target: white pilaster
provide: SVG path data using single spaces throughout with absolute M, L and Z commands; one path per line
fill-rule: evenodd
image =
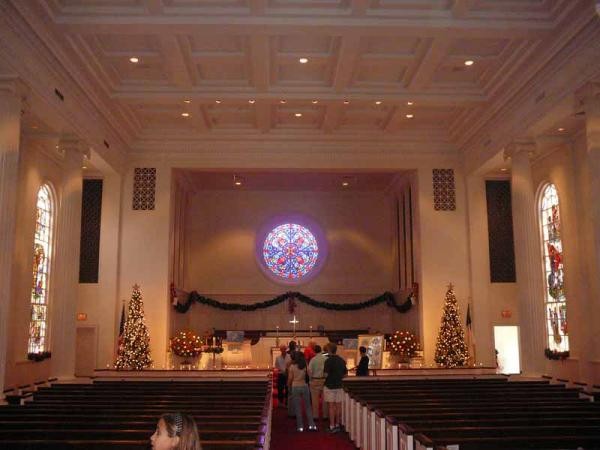
M 542 374 L 544 365 L 544 352 L 546 336 L 545 323 L 545 313 L 543 300 L 542 257 L 539 233 L 536 215 L 537 208 L 532 179 L 530 157 L 534 155 L 536 148 L 535 143 L 513 143 L 506 149 L 506 156 L 511 158 L 512 174 L 511 182 L 516 274 L 517 278 L 517 292 L 519 305 L 521 352 L 521 366 L 524 374 L 533 375 Z
M 585 203 L 586 214 L 581 217 L 584 232 L 580 237 L 581 241 L 582 256 L 586 263 L 586 283 L 589 287 L 588 295 L 590 299 L 597 299 L 600 294 L 600 201 L 600 150 L 600 83 L 590 83 L 577 93 L 579 102 L 585 113 L 586 152 L 586 161 L 589 171 L 587 177 L 583 177 L 584 183 L 580 188 L 582 197 L 588 200 Z M 592 340 L 589 346 L 591 360 L 600 358 L 600 334 L 592 333 Z M 596 324 L 594 320 L 600 313 L 600 309 L 594 301 L 589 312 L 589 327 L 593 328 Z
M 65 153 L 63 172 L 63 183 L 60 190 L 59 199 L 58 220 L 56 248 L 56 257 L 54 263 L 55 274 L 53 279 L 55 284 L 52 303 L 52 330 L 51 339 L 53 375 L 62 378 L 74 378 L 75 364 L 76 311 L 78 287 L 80 243 L 82 188 L 82 170 L 83 154 L 88 150 L 82 141 L 75 139 L 61 140 L 60 147 Z
M 0 83 L 0 392 L 4 391 L 4 386 L 7 352 L 7 342 L 12 281 L 12 272 L 14 253 L 14 238 L 16 218 L 16 199 L 18 175 L 19 157 L 22 94 L 22 90 L 17 81 L 9 83 Z

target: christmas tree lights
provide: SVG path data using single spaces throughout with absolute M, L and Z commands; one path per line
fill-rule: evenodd
M 136 284 L 133 288 L 133 292 L 128 309 L 128 313 L 123 336 L 123 347 L 119 352 L 115 366 L 117 370 L 142 370 L 151 366 L 152 362 L 149 343 L 150 339 L 147 327 L 145 323 L 142 297 L 139 286 Z
M 435 362 L 445 367 L 453 367 L 466 365 L 468 358 L 468 348 L 465 342 L 464 331 L 461 324 L 457 301 L 452 284 L 450 284 L 446 293 L 444 312 L 441 321 L 440 329 L 437 340 L 435 356 Z

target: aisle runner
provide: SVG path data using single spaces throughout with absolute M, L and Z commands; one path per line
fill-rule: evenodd
M 281 408 L 277 408 L 277 400 L 274 398 L 274 406 L 272 420 L 272 431 L 271 450 L 356 450 L 345 432 L 330 434 L 325 431 L 328 426 L 328 422 L 317 422 L 319 432 L 296 432 L 296 424 L 295 419 L 287 417 L 287 409 Z

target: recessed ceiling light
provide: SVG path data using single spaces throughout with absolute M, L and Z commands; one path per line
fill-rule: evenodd
M 344 100 L 343 103 L 347 105 L 351 102 L 348 100 Z
M 406 118 L 410 119 L 414 118 L 414 115 L 412 114 L 406 114 Z
M 375 102 L 376 105 L 380 105 L 382 102 L 383 101 L 379 101 L 379 100 Z
M 220 104 L 221 102 L 221 100 L 215 100 L 215 103 Z
M 83 170 L 87 169 L 87 166 L 83 165 L 85 166 L 82 166 L 82 169 L 85 169 Z
M 255 100 L 254 99 L 250 99 L 249 101 L 248 99 L 248 103 L 253 104 L 255 103 Z
M 557 129 L 559 130 L 557 131 L 561 132 L 565 131 L 565 128 L 561 127 Z
M 130 57 L 129 60 L 131 63 L 138 63 L 139 61 L 140 60 L 136 57 Z
M 186 118 L 190 116 L 190 114 L 186 112 L 185 112 L 181 113 L 182 118 L 183 117 L 187 117 Z
M 347 181 L 343 181 L 345 182 L 342 182 L 342 186 L 345 187 L 349 186 L 349 183 Z
M 500 171 L 505 172 L 509 169 L 506 168 L 501 168 Z
M 302 117 L 302 113 L 295 113 L 295 117 Z
M 407 104 L 408 106 L 412 106 L 414 103 L 412 101 L 408 101 Z
M 313 105 L 314 104 L 317 104 L 318 102 L 318 100 L 312 100 Z
M 183 101 L 185 102 L 183 103 L 190 104 L 191 102 L 191 100 L 187 99 Z
M 302 64 L 306 64 L 308 62 L 308 58 L 304 57 L 300 58 L 299 57 L 299 62 Z
M 285 99 L 281 99 L 280 102 L 281 104 L 285 104 L 286 102 L 286 100 Z
M 472 66 L 474 63 L 474 61 L 472 60 L 467 60 L 463 63 L 467 66 Z
M 242 182 L 240 181 L 235 181 L 235 185 L 237 186 L 241 186 L 242 184 Z

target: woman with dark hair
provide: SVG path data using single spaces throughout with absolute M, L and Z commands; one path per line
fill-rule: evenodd
M 310 400 L 310 393 L 306 381 L 307 364 L 303 353 L 297 351 L 292 354 L 292 361 L 288 371 L 288 384 L 291 394 L 291 398 L 296 417 L 297 431 L 302 432 L 304 428 L 301 402 L 303 401 L 304 405 L 304 409 L 307 417 L 308 431 L 317 431 L 313 418 Z
M 163 414 L 159 419 L 155 432 L 150 438 L 151 444 L 153 450 L 201 450 L 201 446 L 196 424 L 193 418 L 188 415 L 176 412 Z

